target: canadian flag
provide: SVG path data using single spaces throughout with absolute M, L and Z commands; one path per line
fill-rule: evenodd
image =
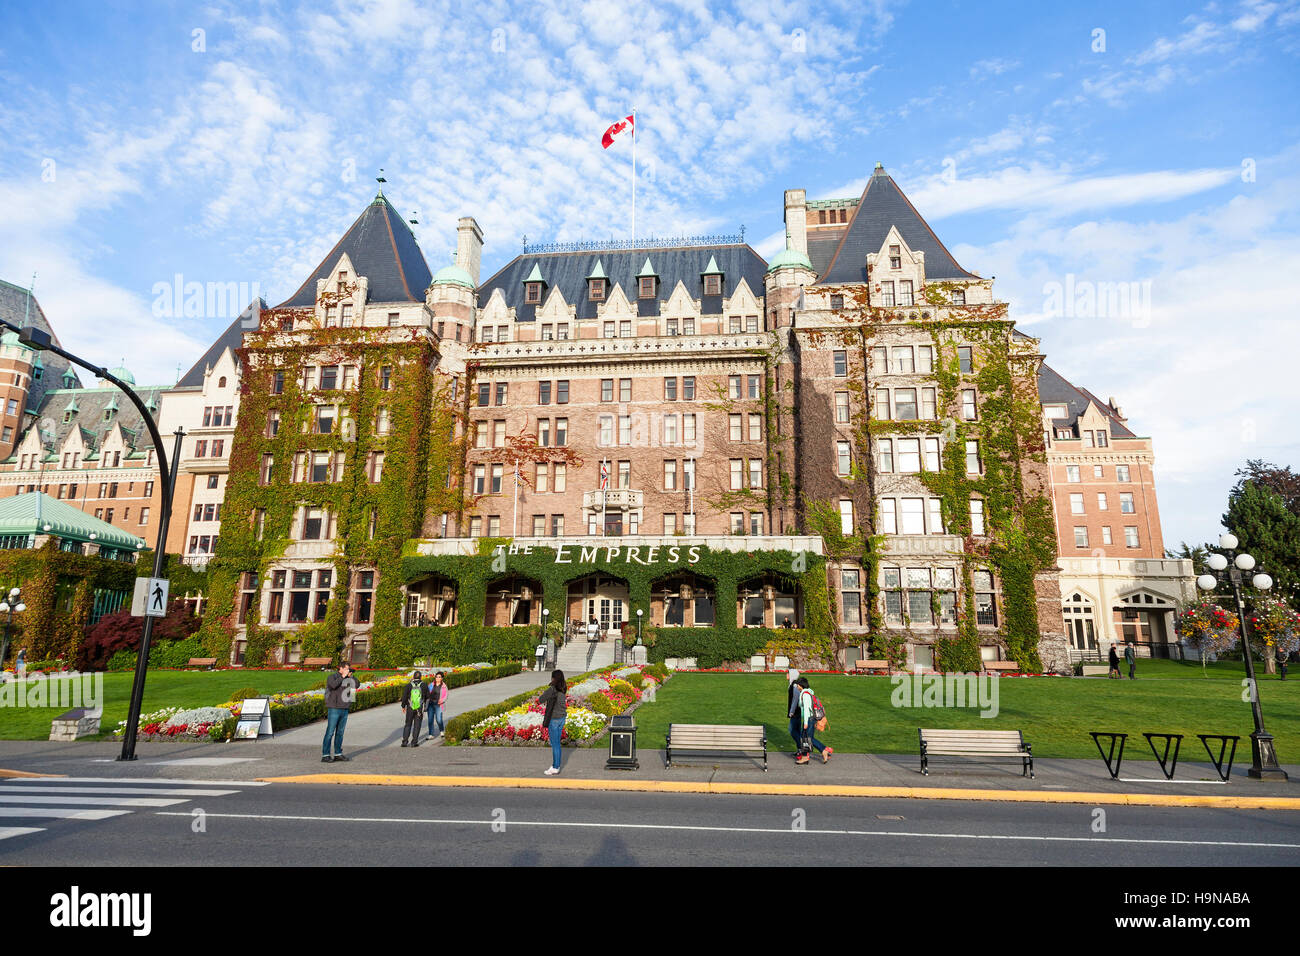
M 607 149 L 613 144 L 616 136 L 626 131 L 631 131 L 633 136 L 635 135 L 634 126 L 634 117 L 630 115 L 623 120 L 614 123 L 606 130 L 602 138 L 602 146 Z

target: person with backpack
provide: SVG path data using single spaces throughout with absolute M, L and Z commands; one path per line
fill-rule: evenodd
M 444 736 L 445 728 L 443 712 L 448 696 L 448 688 L 445 682 L 444 672 L 438 671 L 425 689 L 425 697 L 427 701 L 428 715 L 428 735 L 431 740 L 434 736 L 435 719 L 437 724 L 439 737 Z
M 563 729 L 567 715 L 567 682 L 562 670 L 557 669 L 552 672 L 551 682 L 540 696 L 539 701 L 544 707 L 543 725 L 547 730 L 552 749 L 553 759 L 552 766 L 545 771 L 546 776 L 560 774 L 561 764 L 561 745 Z
M 834 751 L 820 742 L 815 736 L 815 730 L 825 731 L 827 724 L 824 708 L 811 690 L 806 677 L 800 677 L 798 683 L 801 689 L 800 696 L 800 711 L 804 732 L 804 742 L 796 763 L 805 764 L 809 762 L 812 749 L 817 749 L 821 754 L 823 763 L 827 763 Z
M 422 718 L 423 708 L 423 686 L 420 672 L 416 671 L 413 675 L 411 681 L 403 687 L 401 699 L 401 706 L 405 714 L 405 720 L 401 747 L 418 747 L 418 736 Z

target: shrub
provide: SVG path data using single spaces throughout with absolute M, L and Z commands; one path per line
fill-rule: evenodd
M 661 662 L 656 662 L 648 665 L 644 668 L 642 673 L 650 676 L 661 683 L 668 678 L 669 671 L 665 664 Z
M 254 687 L 244 687 L 232 693 L 229 699 L 232 702 L 241 701 L 252 698 L 256 698 L 262 696 Z
M 633 700 L 637 700 L 637 695 L 633 687 L 627 680 L 621 679 L 616 679 L 610 684 L 610 689 L 613 693 L 631 698 Z
M 621 712 L 621 711 L 611 699 L 603 694 L 597 693 L 585 699 L 585 706 L 589 709 L 598 713 L 607 718 L 609 718 Z
M 620 679 L 639 690 L 643 687 L 645 679 L 643 673 L 637 672 L 626 675 L 626 676 Z

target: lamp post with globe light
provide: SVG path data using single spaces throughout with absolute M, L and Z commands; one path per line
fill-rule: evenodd
M 1224 553 L 1212 552 L 1206 562 L 1210 570 L 1197 578 L 1197 586 L 1203 591 L 1210 592 L 1216 589 L 1222 580 L 1221 573 L 1227 570 L 1227 578 L 1232 587 L 1237 609 L 1255 732 L 1251 733 L 1252 751 L 1252 764 L 1248 772 L 1250 777 L 1263 780 L 1286 780 L 1289 776 L 1279 767 L 1273 737 L 1265 730 L 1248 637 L 1246 612 L 1242 591 L 1244 574 L 1254 571 L 1250 584 L 1257 591 L 1267 591 L 1274 585 L 1271 576 L 1256 568 L 1255 558 L 1250 554 L 1237 551 L 1239 541 L 1235 535 L 1228 533 L 1220 536 L 1219 545 Z
M 9 590 L 5 599 L 0 601 L 0 614 L 6 615 L 3 632 L 3 636 L 0 640 L 0 667 L 7 656 L 14 613 L 23 613 L 26 609 L 26 605 L 20 602 L 20 588 L 14 587 Z

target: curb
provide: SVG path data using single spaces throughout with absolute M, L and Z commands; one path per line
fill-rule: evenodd
M 435 776 L 321 773 L 283 777 L 258 777 L 257 781 L 270 783 L 489 788 L 543 789 L 744 795 L 775 795 L 817 797 L 895 798 L 1071 804 L 1288 810 L 1300 811 L 1300 798 L 1257 796 L 1224 796 L 1087 792 L 1059 792 L 841 785 L 759 784 L 694 781 L 650 781 L 583 779 L 579 778 L 564 780 L 509 777 Z

